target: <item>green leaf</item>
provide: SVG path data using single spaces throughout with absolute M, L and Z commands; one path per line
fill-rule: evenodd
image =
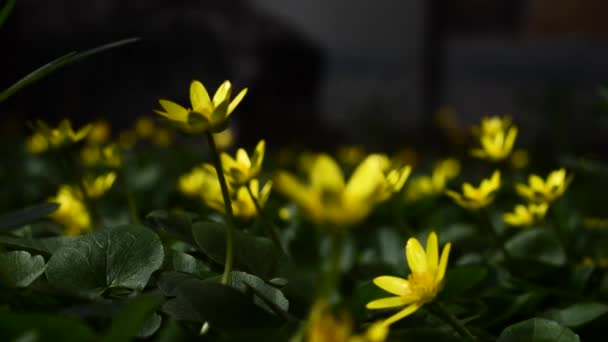
M 377 286 L 370 280 L 356 287 L 352 296 L 351 305 L 351 309 L 353 316 L 356 321 L 361 322 L 365 320 L 368 315 L 368 310 L 366 307 L 367 303 L 380 298 L 389 297 L 393 295 L 383 290 Z
M 36 253 L 50 256 L 52 254 L 57 250 L 65 245 L 79 239 L 75 237 L 63 236 L 35 239 L 27 239 L 10 236 L 0 235 L 0 245 L 12 248 L 21 249 Z
M 265 279 L 269 279 L 277 275 L 281 270 L 284 265 L 285 257 L 270 239 L 251 235 L 240 231 L 234 231 L 234 257 L 235 269 L 239 269 L 258 276 Z M 202 251 L 211 259 L 220 264 L 224 264 L 226 242 L 225 227 L 220 223 L 208 222 L 198 222 L 193 225 L 193 232 L 195 240 Z
M 170 263 L 169 267 L 174 271 L 186 273 L 191 274 L 201 279 L 206 278 L 214 274 L 210 270 L 210 268 L 205 263 L 198 259 L 188 254 L 176 251 L 171 251 L 164 263 Z
M 523 231 L 506 242 L 505 246 L 511 257 L 519 259 L 533 260 L 543 264 L 554 266 L 562 266 L 566 261 L 566 256 L 559 240 L 552 231 L 540 228 L 536 228 Z
M 152 273 L 160 268 L 164 255 L 162 245 L 157 235 L 152 231 L 142 226 L 126 225 L 101 230 L 75 240 L 56 251 L 52 256 L 47 265 L 46 275 L 50 283 L 55 286 L 93 295 L 99 295 L 109 289 L 116 288 L 143 289 Z
M 193 221 L 199 216 L 192 213 L 186 213 L 178 214 L 170 213 L 164 210 L 155 210 L 147 215 L 146 218 L 153 228 L 157 230 L 169 233 L 179 240 L 186 242 L 194 246 L 196 246 L 192 231 L 192 227 Z
M 289 308 L 289 302 L 280 290 L 266 283 L 265 281 L 258 277 L 244 272 L 234 271 L 232 273 L 230 285 L 233 287 L 238 289 L 245 293 L 250 292 L 250 290 L 254 290 L 256 296 L 254 298 L 255 303 L 271 312 L 275 312 L 276 308 L 284 312 L 287 312 Z M 269 301 L 272 307 L 267 307 L 269 306 L 265 303 Z
M 214 328 L 226 332 L 234 332 L 277 327 L 282 321 L 254 303 L 252 299 L 235 288 L 210 281 L 204 281 L 191 277 L 183 280 L 174 290 L 176 298 L 170 300 L 163 305 L 163 310 L 173 318 L 177 320 L 184 320 L 200 322 L 207 321 Z
M 485 267 L 474 265 L 468 265 L 460 267 L 450 268 L 446 271 L 445 286 L 440 294 L 440 298 L 445 299 L 458 296 L 477 285 L 486 278 L 488 272 Z
M 607 313 L 608 311 L 608 305 L 592 302 L 590 303 L 578 303 L 560 310 L 552 310 L 543 315 L 544 316 L 555 321 L 564 326 L 569 327 L 578 327 L 590 322 L 595 319 Z
M 81 321 L 56 314 L 12 313 L 14 312 L 0 312 L 0 341 L 11 341 L 15 338 L 25 336 L 25 334 L 33 333 L 37 337 L 36 342 L 52 342 L 56 341 L 69 342 L 80 342 L 95 341 L 96 337 L 91 329 Z
M 11 287 L 26 287 L 35 281 L 38 277 L 44 273 L 45 267 L 45 262 L 43 257 L 39 255 L 33 256 L 29 253 L 25 251 L 14 251 L 0 254 L 0 280 L 5 285 Z
M 15 5 L 16 1 L 17 0 L 7 0 L 7 1 L 0 11 L 0 29 L 3 26 L 13 9 Z
M 47 216 L 55 211 L 59 208 L 59 205 L 55 203 L 44 203 L 26 208 L 0 216 L 0 231 L 8 231 L 36 221 Z
M 576 342 L 580 341 L 578 335 L 577 335 L 569 329 L 558 324 L 557 322 L 541 318 L 534 318 L 517 323 L 506 328 L 500 335 L 497 340 L 497 342 Z
M 23 88 L 32 84 L 65 66 L 78 62 L 90 56 L 118 47 L 136 42 L 140 38 L 129 38 L 100 46 L 83 52 L 71 52 L 52 61 L 28 74 L 12 85 L 0 93 L 0 103 L 7 99 Z
M 152 297 L 147 297 L 143 296 L 138 298 L 132 302 L 114 318 L 108 332 L 103 336 L 102 342 L 111 342 L 130 341 L 144 328 L 148 321 L 154 317 L 156 307 L 160 304 L 158 300 Z
M 427 328 L 411 328 L 407 329 L 397 329 L 391 331 L 390 336 L 396 340 L 401 341 L 406 341 L 416 342 L 421 341 L 444 342 L 455 342 L 462 341 L 462 339 L 441 331 L 437 329 Z
M 139 338 L 147 338 L 155 334 L 158 330 L 160 327 L 162 323 L 162 316 L 156 313 L 153 313 L 145 322 L 143 326 L 139 331 L 137 334 L 138 339 Z

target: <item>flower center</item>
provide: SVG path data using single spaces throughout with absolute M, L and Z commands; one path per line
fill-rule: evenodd
M 413 273 L 409 275 L 408 279 L 410 286 L 411 291 L 415 296 L 419 297 L 421 302 L 427 302 L 433 300 L 437 294 L 439 289 L 435 284 L 435 272 L 423 272 L 421 273 Z

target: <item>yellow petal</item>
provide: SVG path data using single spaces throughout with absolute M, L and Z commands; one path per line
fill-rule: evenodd
M 533 191 L 544 192 L 545 184 L 543 180 L 540 176 L 533 174 L 529 176 L 529 183 L 530 187 Z
M 311 170 L 311 184 L 313 188 L 319 191 L 325 191 L 327 190 L 337 192 L 341 192 L 344 188 L 344 180 L 342 170 L 332 157 L 326 154 L 322 154 L 316 158 L 316 159 Z
M 236 160 L 239 165 L 244 167 L 248 170 L 251 166 L 251 163 L 249 157 L 247 153 L 244 149 L 240 148 L 239 148 L 236 153 Z
M 310 210 L 311 203 L 315 200 L 315 196 L 310 189 L 290 174 L 285 172 L 279 172 L 275 178 L 275 184 L 279 191 L 288 197 L 292 200 L 297 204 Z
M 381 276 L 373 279 L 374 284 L 386 291 L 393 294 L 400 296 L 404 296 L 410 292 L 410 285 L 408 280 L 402 278 L 391 276 Z
M 431 232 L 427 238 L 426 251 L 427 264 L 429 268 L 433 271 L 437 269 L 439 256 L 438 255 L 438 240 L 437 236 L 435 232 Z
M 413 273 L 422 273 L 428 271 L 428 266 L 427 261 L 426 254 L 423 248 L 418 240 L 414 238 L 409 238 L 406 245 L 406 256 L 408 264 Z
M 444 247 L 442 251 L 438 267 L 437 272 L 435 279 L 435 284 L 438 285 L 443 281 L 445 274 L 447 266 L 449 255 L 451 248 L 451 243 L 447 243 Z
M 166 117 L 171 120 L 182 122 L 188 122 L 188 115 L 189 111 L 185 108 L 178 104 L 168 100 L 160 99 L 159 103 L 163 108 L 166 112 L 159 111 L 155 111 L 159 114 Z
M 220 85 L 214 95 L 212 100 L 214 108 L 216 108 L 222 103 L 228 100 L 229 100 L 230 95 L 232 87 L 231 82 L 226 80 Z
M 517 127 L 512 127 L 507 131 L 507 136 L 505 140 L 504 147 L 505 155 L 509 154 L 511 151 L 514 145 L 518 132 L 518 131 Z
M 197 81 L 192 81 L 190 88 L 190 99 L 193 111 L 196 111 L 204 114 L 208 117 L 213 110 L 213 106 L 209 95 L 206 89 L 201 82 Z
M 228 116 L 230 115 L 242 100 L 246 94 L 248 90 L 248 88 L 244 88 L 231 102 L 229 105 L 227 115 Z
M 384 177 L 381 167 L 380 160 L 373 155 L 369 155 L 365 160 L 360 163 L 351 175 L 345 190 L 347 197 L 356 200 L 368 200 L 379 189 Z
M 261 140 L 256 146 L 251 158 L 251 163 L 252 173 L 253 173 L 257 174 L 261 168 L 262 163 L 264 158 L 265 150 L 265 140 Z
M 386 326 L 388 326 L 412 314 L 419 309 L 422 305 L 423 304 L 419 302 L 415 302 L 407 307 L 400 311 L 396 314 L 390 317 L 383 322 Z
M 403 301 L 402 297 L 397 296 L 395 297 L 388 297 L 380 299 L 375 300 L 371 302 L 367 303 L 366 308 L 371 309 L 382 309 L 395 307 L 399 307 L 407 304 L 403 302 Z

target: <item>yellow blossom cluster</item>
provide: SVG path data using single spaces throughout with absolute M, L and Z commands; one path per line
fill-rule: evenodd
M 320 154 L 314 158 L 308 171 L 308 182 L 302 182 L 293 174 L 283 171 L 279 172 L 275 178 L 278 191 L 288 197 L 300 207 L 313 222 L 320 224 L 328 224 L 336 226 L 348 226 L 362 221 L 371 211 L 376 204 L 383 202 L 390 198 L 394 193 L 399 192 L 404 185 L 411 171 L 410 166 L 396 167 L 392 166 L 388 157 L 382 154 L 372 154 L 366 157 L 355 169 L 347 182 L 339 164 L 330 156 L 326 154 Z
M 267 181 L 261 189 L 258 178 L 260 174 L 265 150 L 265 141 L 261 140 L 257 145 L 250 158 L 248 153 L 243 149 L 238 149 L 234 158 L 223 152 L 220 157 L 223 162 L 223 171 L 227 178 L 232 210 L 235 217 L 244 221 L 253 219 L 259 215 L 257 205 L 261 210 L 267 201 L 272 187 L 272 181 Z M 224 214 L 225 206 L 217 173 L 214 167 L 210 164 L 204 164 L 179 177 L 178 187 L 181 192 L 186 195 L 200 198 L 209 207 Z
M 455 201 L 459 205 L 467 209 L 476 210 L 486 207 L 492 203 L 498 190 L 500 189 L 501 183 L 501 178 L 500 171 L 496 170 L 489 179 L 483 179 L 478 187 L 475 187 L 467 182 L 463 183 L 462 188 L 462 194 L 451 190 L 446 190 L 445 193 Z
M 482 118 L 480 125 L 473 127 L 473 134 L 479 140 L 480 147 L 471 150 L 471 155 L 475 157 L 495 162 L 504 160 L 511 154 L 518 132 L 518 127 L 511 125 L 511 117 L 505 117 L 501 118 L 497 116 L 487 117 Z
M 433 169 L 432 174 L 419 176 L 411 180 L 405 192 L 405 200 L 408 202 L 413 202 L 426 197 L 436 196 L 444 193 L 447 183 L 456 177 L 460 174 L 460 161 L 450 158 L 438 162 Z

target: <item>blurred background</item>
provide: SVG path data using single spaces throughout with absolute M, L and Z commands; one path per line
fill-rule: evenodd
M 0 32 L 1 51 L 0 86 L 5 88 L 30 71 L 70 51 L 83 50 L 128 37 L 141 37 L 140 42 L 105 52 L 57 72 L 0 105 L 5 130 L 24 129 L 19 123 L 36 118 L 55 120 L 66 116 L 77 122 L 106 117 L 115 126 L 125 126 L 141 115 L 152 115 L 160 97 L 186 103 L 190 80 L 199 79 L 212 91 L 225 79 L 232 80 L 237 90 L 248 86 L 250 91 L 235 117 L 241 144 L 250 144 L 264 137 L 272 148 L 292 143 L 311 148 L 328 148 L 343 144 L 362 144 L 372 148 L 393 150 L 410 144 L 419 148 L 440 148 L 448 143 L 458 143 L 463 129 L 488 114 L 511 115 L 522 129 L 518 144 L 559 153 L 606 154 L 608 114 L 599 89 L 608 79 L 608 3 L 604 0 L 374 0 L 231 0 L 215 1 L 193 0 L 18 0 L 13 13 Z

